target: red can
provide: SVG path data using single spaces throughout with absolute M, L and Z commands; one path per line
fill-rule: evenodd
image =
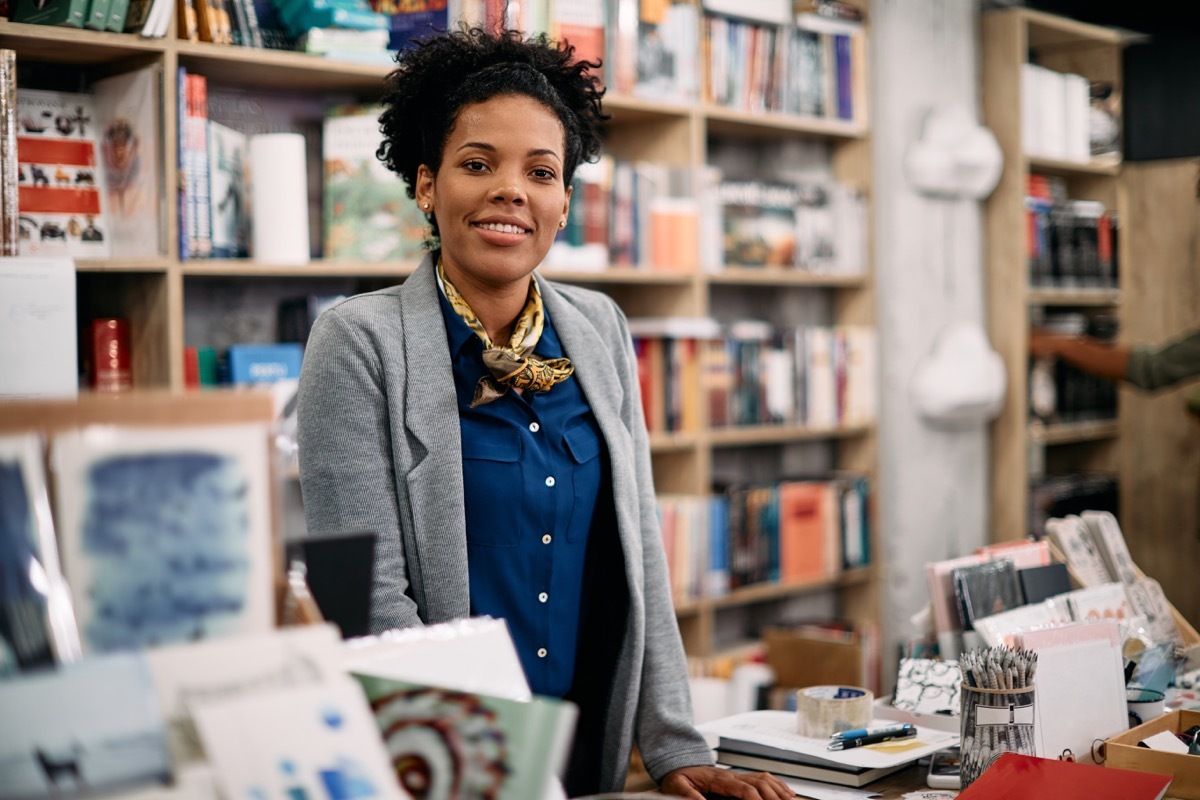
M 103 318 L 92 321 L 92 388 L 98 392 L 117 392 L 131 390 L 133 385 L 132 376 L 129 324 L 128 320 L 116 318 Z

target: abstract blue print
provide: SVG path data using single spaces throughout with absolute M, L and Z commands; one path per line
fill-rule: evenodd
M 247 605 L 251 579 L 251 515 L 248 478 L 237 458 L 209 452 L 185 451 L 127 454 L 96 459 L 85 473 L 86 497 L 80 528 L 82 553 L 91 564 L 90 579 L 86 588 L 92 611 L 82 632 L 91 650 L 99 652 L 196 640 L 238 631 Z

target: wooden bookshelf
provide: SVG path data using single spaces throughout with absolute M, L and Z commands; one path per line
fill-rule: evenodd
M 337 62 L 315 55 L 52 27 L 0 22 L 0 47 L 15 50 L 20 64 L 59 78 L 60 85 L 44 87 L 77 91 L 91 75 L 119 73 L 157 62 L 164 68 L 162 173 L 165 192 L 171 199 L 181 177 L 176 165 L 178 89 L 174 76 L 178 67 L 206 76 L 211 86 L 235 87 L 263 93 L 301 93 L 370 102 L 378 100 L 388 68 Z M 131 320 L 135 345 L 135 382 L 140 389 L 178 390 L 183 387 L 183 356 L 189 293 L 225 286 L 232 295 L 259 285 L 295 285 L 300 294 L 310 285 L 380 286 L 404 280 L 417 264 L 316 260 L 304 266 L 272 266 L 248 260 L 180 260 L 177 255 L 178 224 L 171 204 L 164 223 L 167 251 L 152 259 L 79 261 L 77 267 L 81 320 L 91 315 L 125 316 Z M 870 130 L 865 121 L 866 96 L 854 98 L 859 113 L 853 121 L 746 113 L 701 102 L 671 103 L 609 93 L 604 106 L 613 117 L 605 132 L 605 148 L 620 160 L 651 160 L 679 167 L 700 167 L 708 162 L 710 143 L 728 137 L 767 147 L 791 140 L 811 141 L 829 149 L 832 177 L 870 191 Z M 593 272 L 546 269 L 545 278 L 598 288 L 614 297 L 628 316 L 710 316 L 722 295 L 739 292 L 756 293 L 765 316 L 782 295 L 813 292 L 827 298 L 832 317 L 819 323 L 875 325 L 873 280 L 868 262 L 857 275 L 830 275 L 780 270 L 732 269 L 715 273 L 684 273 L 625 267 Z M 664 492 L 706 496 L 712 491 L 714 456 L 744 449 L 756 459 L 774 447 L 828 445 L 829 467 L 865 473 L 875 483 L 877 442 L 873 426 L 819 429 L 790 426 L 765 426 L 653 434 L 650 441 L 657 488 Z M 758 608 L 816 592 L 835 592 L 840 616 L 878 620 L 878 570 L 864 569 L 806 583 L 747 587 L 720 598 L 681 606 L 681 625 L 689 654 L 710 655 L 723 646 L 713 638 L 719 615 L 751 604 Z M 880 554 L 877 499 L 872 499 L 872 553 Z
M 1027 254 L 1025 194 L 1029 174 L 1053 175 L 1065 179 L 1071 199 L 1099 200 L 1125 220 L 1126 205 L 1120 183 L 1121 163 L 1115 156 L 1082 163 L 1027 156 L 1021 144 L 1021 68 L 1028 60 L 1057 71 L 1081 74 L 1093 81 L 1109 81 L 1120 92 L 1122 41 L 1115 31 L 1023 8 L 988 10 L 982 15 L 983 91 L 985 122 L 994 131 L 1005 157 L 999 185 L 986 204 L 986 290 L 990 340 L 1006 364 L 1007 386 L 1002 413 L 991 425 L 990 539 L 997 541 L 1025 536 L 1032 462 L 1052 463 L 1056 469 L 1087 469 L 1116 473 L 1116 421 L 1048 426 L 1030 425 L 1028 367 L 1028 340 L 1032 315 L 1038 307 L 1121 308 L 1124 293 L 1111 289 L 1051 289 L 1030 287 Z M 1117 243 L 1122 282 L 1129 280 L 1129 246 L 1123 234 Z M 1030 458 L 1041 448 L 1055 449 L 1043 458 Z

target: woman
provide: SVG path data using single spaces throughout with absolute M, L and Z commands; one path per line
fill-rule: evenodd
M 599 152 L 600 95 L 588 63 L 572 63 L 572 48 L 509 32 L 495 36 L 476 29 L 429 39 L 401 53 L 386 94 L 379 157 L 403 178 L 431 224 L 435 246 L 404 286 L 350 298 L 320 316 L 309 339 L 298 402 L 301 476 L 309 528 L 321 531 L 373 530 L 379 532 L 372 626 L 381 630 L 484 614 L 506 619 L 533 691 L 578 703 L 581 711 L 566 781 L 571 795 L 621 789 L 635 737 L 649 773 L 670 793 L 701 800 L 703 791 L 748 799 L 792 797 L 784 783 L 766 774 L 739 777 L 711 766 L 710 750 L 692 726 L 684 656 L 669 594 L 631 341 L 622 314 L 607 296 L 580 288 L 552 285 L 532 275 L 566 221 L 575 167 Z

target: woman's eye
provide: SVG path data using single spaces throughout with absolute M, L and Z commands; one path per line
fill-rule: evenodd
M 546 168 L 537 168 L 532 171 L 533 176 L 539 179 L 552 180 L 556 177 L 554 171 Z
M 469 171 L 481 172 L 487 169 L 486 165 L 481 161 L 474 160 L 466 162 L 463 166 Z

